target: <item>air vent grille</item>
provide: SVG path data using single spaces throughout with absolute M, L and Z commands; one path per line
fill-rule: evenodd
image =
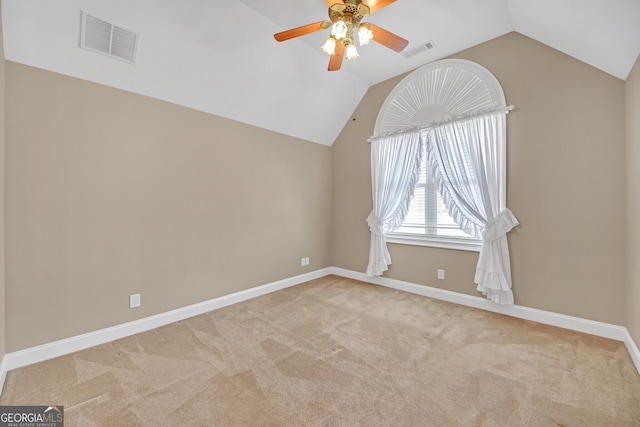
M 436 47 L 433 41 L 428 41 L 411 50 L 407 51 L 403 54 L 406 58 L 410 58 L 414 56 L 424 52 L 435 48 Z
M 118 59 L 132 64 L 135 63 L 135 59 L 137 47 L 138 34 L 113 24 L 109 22 L 90 15 L 83 11 L 82 13 L 80 39 L 80 47 Z

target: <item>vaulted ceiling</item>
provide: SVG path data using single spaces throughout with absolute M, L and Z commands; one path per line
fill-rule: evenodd
M 329 29 L 280 43 L 274 41 L 273 33 L 327 19 L 327 4 L 322 0 L 181 0 L 2 0 L 2 10 L 5 56 L 8 60 L 156 98 L 321 144 L 331 146 L 369 86 L 512 31 L 528 36 L 621 79 L 626 78 L 640 52 L 640 0 L 399 0 L 365 19 L 410 41 L 404 53 L 396 53 L 375 42 L 359 48 L 360 58 L 343 62 L 342 70 L 327 72 L 328 56 L 320 50 Z M 140 34 L 134 65 L 79 48 L 81 11 Z M 429 41 L 436 47 L 428 50 L 422 48 Z

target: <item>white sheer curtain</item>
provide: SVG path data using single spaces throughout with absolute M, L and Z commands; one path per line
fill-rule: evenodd
M 419 177 L 423 148 L 423 140 L 420 131 L 416 129 L 412 131 L 371 140 L 371 162 L 373 209 L 367 219 L 371 234 L 369 260 L 366 272 L 367 276 L 375 276 L 380 275 L 387 270 L 391 260 L 387 247 L 384 233 L 400 226 L 407 214 L 414 190 Z
M 438 125 L 425 131 L 427 138 L 427 158 L 439 190 L 450 213 L 463 230 L 472 235 L 481 236 L 483 241 L 474 279 L 477 284 L 477 290 L 486 295 L 488 299 L 500 304 L 513 304 L 513 299 L 509 252 L 506 234 L 519 223 L 512 212 L 506 208 L 504 167 L 506 151 L 505 113 L 501 112 Z

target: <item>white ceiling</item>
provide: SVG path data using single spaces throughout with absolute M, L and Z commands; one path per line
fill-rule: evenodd
M 366 19 L 409 40 L 408 52 L 431 40 L 436 48 L 408 58 L 375 43 L 359 48 L 360 58 L 344 62 L 341 71 L 327 72 L 328 56 L 320 50 L 328 30 L 280 43 L 273 39 L 274 33 L 328 18 L 324 0 L 181 0 L 2 0 L 5 59 L 156 98 L 325 145 L 333 143 L 369 86 L 512 31 L 516 31 L 553 47 L 621 79 L 626 78 L 640 52 L 640 0 L 399 0 Z M 136 64 L 132 65 L 79 48 L 80 10 L 140 34 Z

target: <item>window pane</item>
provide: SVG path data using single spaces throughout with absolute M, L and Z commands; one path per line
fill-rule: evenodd
M 425 234 L 425 186 L 418 184 L 414 192 L 414 196 L 411 202 L 408 214 L 401 227 L 394 231 L 396 232 L 418 234 Z
M 416 186 L 413 198 L 411 202 L 409 212 L 403 223 L 394 233 L 404 233 L 414 235 L 474 238 L 461 230 L 449 213 L 440 194 L 437 190 L 433 181 L 427 169 L 426 153 L 421 166 L 420 180 Z
M 439 192 L 437 195 L 437 208 L 438 214 L 437 218 L 438 226 L 438 235 L 450 236 L 471 237 L 471 236 L 459 228 L 458 224 L 454 221 L 445 205 Z

